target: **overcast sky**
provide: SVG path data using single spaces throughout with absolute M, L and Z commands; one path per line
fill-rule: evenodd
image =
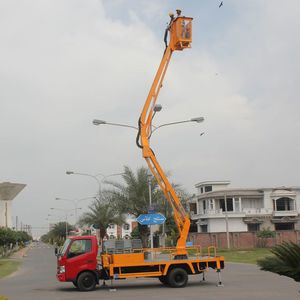
M 193 49 L 174 53 L 158 102 L 164 107 L 155 119 L 155 124 L 184 120 L 200 116 L 206 117 L 203 124 L 184 124 L 161 129 L 153 135 L 152 146 L 162 166 L 172 174 L 171 180 L 181 184 L 189 193 L 195 193 L 194 184 L 207 180 L 230 180 L 233 187 L 260 187 L 299 186 L 300 120 L 299 88 L 300 68 L 299 48 L 300 44 L 300 2 L 296 0 L 223 0 L 224 4 L 220 9 L 218 0 L 163 1 L 157 0 L 0 0 L 0 182 L 7 181 L 28 184 L 14 201 L 14 216 L 18 215 L 20 220 L 35 227 L 47 226 L 46 217 L 52 207 L 68 208 L 68 203 L 54 201 L 55 197 L 76 199 L 94 195 L 98 184 L 91 178 L 65 174 L 66 170 L 93 174 L 102 173 L 106 175 L 121 172 L 125 164 L 134 169 L 146 165 L 135 143 L 135 131 L 127 128 L 91 125 L 94 118 L 115 122 L 136 125 L 164 49 L 163 36 L 169 12 L 181 7 L 184 15 L 193 17 Z M 81 204 L 86 209 L 88 200 Z

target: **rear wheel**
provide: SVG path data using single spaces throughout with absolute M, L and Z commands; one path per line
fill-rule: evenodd
M 180 288 L 185 287 L 188 281 L 188 276 L 187 271 L 181 268 L 173 268 L 169 273 L 167 279 L 168 277 L 168 282 L 171 287 L 176 288 Z
M 96 283 L 95 275 L 90 272 L 84 272 L 80 274 L 77 280 L 77 284 L 80 291 L 90 291 L 95 289 Z

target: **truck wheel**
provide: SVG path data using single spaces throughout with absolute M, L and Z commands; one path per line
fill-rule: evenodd
M 168 278 L 167 276 L 162 276 L 158 277 L 159 281 L 163 284 L 165 285 L 169 285 Z
M 184 269 L 180 268 L 175 268 L 171 270 L 168 275 L 168 282 L 170 286 L 174 288 L 178 288 L 185 287 L 188 281 L 188 275 L 186 271 Z
M 90 272 L 84 272 L 80 274 L 77 280 L 77 284 L 80 291 L 91 291 L 95 289 L 96 283 L 95 275 Z

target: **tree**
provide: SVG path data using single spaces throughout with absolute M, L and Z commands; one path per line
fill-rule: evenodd
M 124 166 L 124 171 L 122 176 L 125 184 L 110 181 L 106 182 L 112 185 L 113 189 L 107 191 L 113 200 L 117 205 L 118 210 L 122 213 L 126 213 L 138 217 L 139 215 L 148 213 L 149 205 L 149 191 L 148 180 L 151 179 L 151 185 L 152 205 L 156 211 L 161 212 L 167 217 L 172 216 L 173 212 L 170 206 L 156 180 L 149 172 L 147 168 L 143 167 L 138 168 L 136 174 L 127 166 Z M 145 226 L 138 224 L 138 228 L 142 241 L 143 247 L 147 247 L 147 243 L 149 232 L 148 226 Z M 181 196 L 187 194 L 175 184 L 174 186 Z
M 81 218 L 79 222 L 82 224 L 95 225 L 100 229 L 100 239 L 103 247 L 103 239 L 107 234 L 107 229 L 109 224 L 120 224 L 124 223 L 124 218 L 122 214 L 120 214 L 118 210 L 112 202 L 102 197 L 106 196 L 102 195 L 100 199 L 95 200 L 89 207 L 89 212 L 86 212 Z
M 13 231 L 12 229 L 8 228 L 0 228 L 0 246 L 8 246 L 11 244 L 15 244 L 18 242 L 24 243 L 29 241 L 33 238 L 26 232 L 22 231 Z
M 270 238 L 274 238 L 276 235 L 277 234 L 273 231 L 271 231 L 269 227 L 268 228 L 264 228 L 263 230 L 257 232 L 256 236 L 258 237 L 258 241 L 257 246 L 260 247 L 265 248 L 267 244 L 268 239 Z
M 69 232 L 74 230 L 75 229 L 74 226 L 73 226 L 68 223 L 66 224 L 66 222 L 60 222 L 55 224 L 52 230 L 51 230 L 46 234 L 41 237 L 41 240 L 46 243 L 61 245 L 62 245 L 64 241 L 66 238 L 66 227 L 67 225 L 67 232 L 69 235 Z
M 271 251 L 275 256 L 269 256 L 265 258 L 260 260 L 257 262 L 261 269 L 262 270 L 268 271 L 292 278 L 296 281 L 300 283 L 300 244 L 289 242 L 291 243 L 284 242 L 283 244 L 275 246 Z
M 53 228 L 50 232 L 50 238 L 55 239 L 53 240 L 66 239 L 66 234 L 69 234 L 69 232 L 74 230 L 74 226 L 71 225 L 65 222 L 58 222 L 60 223 L 56 223 Z

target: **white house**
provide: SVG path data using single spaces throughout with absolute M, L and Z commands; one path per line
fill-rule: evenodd
M 126 218 L 125 223 L 121 225 L 111 224 L 110 223 L 107 229 L 107 233 L 110 239 L 119 238 L 130 238 L 132 230 L 137 226 L 137 222 L 135 217 L 128 215 Z
M 195 226 L 197 232 L 225 232 L 227 227 L 230 232 L 258 231 L 265 228 L 273 230 L 300 230 L 300 222 L 299 218 L 300 212 L 300 187 L 287 187 L 269 188 L 247 189 L 233 189 L 229 188 L 230 181 L 207 181 L 196 184 L 197 196 L 187 202 L 190 213 L 192 222 Z

